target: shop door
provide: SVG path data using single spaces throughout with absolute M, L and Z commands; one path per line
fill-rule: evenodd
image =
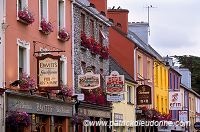
M 47 116 L 43 116 L 39 115 L 41 116 L 37 115 L 36 118 L 36 132 L 47 132 L 47 126 L 48 128 L 47 123 L 48 116 L 47 118 Z
M 55 127 L 54 132 L 63 132 L 63 124 L 64 118 L 63 117 L 59 117 L 55 116 L 54 119 L 54 129 Z

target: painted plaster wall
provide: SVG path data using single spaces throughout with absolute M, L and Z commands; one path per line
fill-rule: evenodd
M 3 14 L 4 10 L 3 12 L 3 7 L 4 3 L 3 5 L 3 0 L 1 0 L 0 3 L 0 57 L 1 55 L 0 60 L 0 88 L 4 87 L 3 86 L 3 55 L 4 57 L 3 52 L 3 44 L 4 46 L 3 39 L 3 25 L 2 27 L 3 19 Z
M 25 25 L 18 21 L 17 20 L 17 1 L 11 0 L 7 0 L 6 7 L 7 12 L 6 15 L 6 19 L 8 27 L 6 30 L 6 39 L 5 37 L 6 43 L 6 77 L 7 87 L 9 87 L 10 82 L 12 82 L 18 79 L 18 51 L 17 38 L 20 38 L 19 39 L 30 43 L 30 75 L 36 77 L 36 67 L 36 59 L 33 55 L 34 50 L 33 45 L 33 41 L 39 41 L 43 43 L 48 44 L 55 47 L 60 49 L 65 50 L 65 52 L 58 54 L 66 56 L 67 60 L 67 68 L 66 72 L 67 76 L 67 83 L 70 87 L 72 85 L 72 81 L 71 50 L 71 39 L 65 42 L 62 42 L 57 39 L 58 35 L 58 18 L 57 14 L 58 6 L 58 1 L 53 1 L 49 0 L 48 3 L 48 7 L 49 20 L 52 24 L 54 29 L 53 28 L 54 31 L 48 35 L 45 35 L 39 31 L 39 1 L 28 0 L 28 7 L 34 16 L 35 20 L 31 25 Z M 69 33 L 71 37 L 71 2 L 67 0 L 65 0 L 66 12 L 65 20 L 66 24 L 66 29 Z M 46 48 L 49 50 L 55 50 L 47 47 L 40 44 L 40 45 L 36 46 L 36 51 L 39 51 L 41 47 L 42 48 Z M 57 53 L 51 54 L 56 55 L 58 55 Z

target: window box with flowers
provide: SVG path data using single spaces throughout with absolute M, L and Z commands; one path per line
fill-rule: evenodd
M 6 114 L 6 119 L 7 129 L 9 129 L 11 131 L 19 132 L 23 131 L 23 130 L 31 125 L 31 116 L 26 112 L 12 111 L 8 111 L 7 116 Z
M 52 31 L 53 33 L 53 28 L 52 23 L 47 21 L 43 18 L 40 23 L 40 31 L 46 35 L 49 35 Z
M 33 23 L 35 19 L 34 18 L 34 17 L 31 12 L 30 12 L 28 8 L 24 8 L 23 10 L 18 11 L 18 15 L 17 20 L 27 25 L 29 25 Z
M 29 74 L 23 73 L 21 75 L 20 73 L 19 82 L 19 91 L 23 91 L 24 92 L 29 91 L 36 88 L 36 83 L 35 79 L 30 77 L 30 76 L 27 75 Z
M 85 33 L 83 31 L 81 34 L 81 49 L 86 50 L 87 47 L 88 49 L 88 44 L 89 42 Z
M 68 41 L 70 39 L 70 35 L 69 34 L 66 30 L 67 29 L 63 28 L 59 30 L 58 35 L 58 39 L 62 41 Z

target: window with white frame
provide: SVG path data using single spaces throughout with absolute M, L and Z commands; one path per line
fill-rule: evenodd
M 58 23 L 59 29 L 61 29 L 65 27 L 65 0 L 58 0 Z
M 17 11 L 23 10 L 23 9 L 28 7 L 28 0 L 17 0 Z
M 67 61 L 65 56 L 61 56 L 60 61 L 60 82 L 61 84 L 66 85 L 67 83 Z
M 137 76 L 142 77 L 143 76 L 142 73 L 143 67 L 142 62 L 142 58 L 139 54 L 138 56 L 138 68 L 137 66 L 138 72 L 136 73 L 140 74 Z
M 30 43 L 23 40 L 17 39 L 18 51 L 18 78 L 19 76 L 22 72 L 23 72 L 29 75 L 30 73 Z
M 40 20 L 45 19 L 47 22 L 48 20 L 48 0 L 39 0 L 39 20 L 42 21 Z
M 128 85 L 127 88 L 127 101 L 128 103 L 132 103 L 132 87 Z
M 152 81 L 152 67 L 150 59 L 148 59 L 147 62 L 147 79 L 149 79 L 149 81 Z

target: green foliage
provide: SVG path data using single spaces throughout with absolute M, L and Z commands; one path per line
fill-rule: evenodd
M 192 76 L 192 86 L 193 90 L 194 90 L 200 94 L 200 57 L 194 56 L 188 55 L 190 56 L 183 55 L 185 56 L 175 56 L 176 60 L 177 58 L 179 63 L 180 63 L 180 67 L 184 68 L 188 68 L 191 72 Z

